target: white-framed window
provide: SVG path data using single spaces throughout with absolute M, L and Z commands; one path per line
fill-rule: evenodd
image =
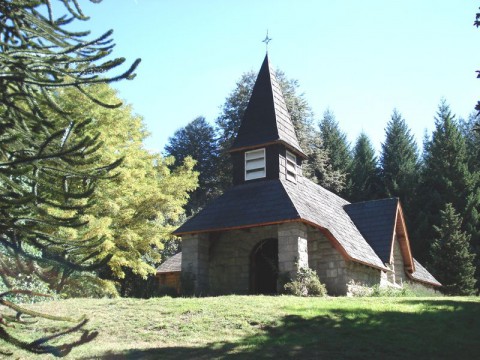
M 296 183 L 297 175 L 296 160 L 296 156 L 290 152 L 286 150 L 286 179 L 291 181 Z
M 255 150 L 245 152 L 245 180 L 251 180 L 266 177 L 265 148 L 261 149 Z

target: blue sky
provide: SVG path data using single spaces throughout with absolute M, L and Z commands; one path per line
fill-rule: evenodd
M 105 0 L 99 5 L 84 4 L 83 9 L 92 19 L 83 25 L 97 35 L 114 28 L 115 55 L 126 57 L 130 63 L 138 57 L 142 58 L 136 80 L 115 85 L 123 99 L 132 105 L 135 112 L 143 116 L 151 136 L 145 144 L 148 149 L 161 152 L 170 135 L 201 114 L 213 123 L 225 99 L 235 86 L 242 73 L 251 70 L 258 71 L 265 54 L 265 47 L 262 41 L 268 28 L 272 41 L 269 46 L 269 55 L 271 63 L 299 82 L 302 91 L 319 120 L 327 108 L 331 109 L 351 142 L 364 130 L 378 150 L 384 138 L 384 129 L 394 107 L 401 112 L 421 145 L 424 133 L 433 129 L 433 118 L 441 98 L 445 98 L 458 117 L 467 117 L 480 97 L 480 79 L 476 79 L 475 70 L 480 69 L 480 30 L 472 26 L 479 3 L 463 0 L 371 0 L 361 1 L 211 0 L 197 1 L 175 0 Z

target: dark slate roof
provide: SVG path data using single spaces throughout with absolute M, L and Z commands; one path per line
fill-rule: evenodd
M 279 180 L 263 180 L 250 182 L 230 188 L 222 195 L 210 203 L 200 212 L 188 220 L 179 228 L 173 234 L 179 234 L 193 232 L 198 232 L 242 227 L 288 220 L 299 219 L 299 215 L 282 185 Z
M 181 252 L 169 258 L 157 268 L 157 274 L 175 272 L 181 272 L 182 254 Z
M 237 137 L 234 141 L 230 151 L 234 151 L 238 149 L 275 142 L 283 143 L 287 145 L 304 157 L 305 156 L 298 142 L 295 132 L 294 127 L 289 115 L 282 92 L 273 72 L 269 66 L 268 54 L 264 60 L 256 80 L 251 97 L 240 126 Z
M 302 219 L 328 230 L 343 248 L 349 257 L 360 262 L 370 264 L 380 268 L 385 268 L 384 264 L 362 236 L 353 222 L 345 211 L 344 206 L 350 203 L 322 187 L 303 177 L 299 177 L 297 185 L 287 180 L 282 181 L 301 218 Z
M 299 177 L 297 184 L 284 180 L 275 180 L 251 182 L 231 188 L 176 230 L 174 234 L 183 234 L 193 232 L 202 232 L 263 225 L 269 223 L 276 223 L 294 220 L 303 220 L 329 231 L 351 259 L 385 269 L 384 265 L 362 236 L 343 208 L 348 202 L 320 186 L 303 177 Z
M 362 202 L 345 205 L 344 209 L 353 221 L 360 232 L 382 261 L 389 264 L 397 211 L 399 199 L 397 198 L 386 199 Z
M 415 271 L 411 274 L 410 275 L 413 279 L 431 284 L 437 286 L 441 286 L 441 283 L 437 280 L 415 259 L 413 259 L 414 263 Z

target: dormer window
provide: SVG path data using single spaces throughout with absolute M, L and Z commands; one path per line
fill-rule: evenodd
M 264 178 L 266 175 L 265 150 L 265 148 L 261 149 L 250 151 L 245 152 L 245 179 L 246 181 L 260 178 Z
M 296 160 L 296 156 L 290 152 L 286 150 L 286 179 L 293 182 L 296 182 L 297 178 Z

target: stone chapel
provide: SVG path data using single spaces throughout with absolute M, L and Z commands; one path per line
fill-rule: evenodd
M 177 229 L 174 234 L 182 238 L 182 251 L 157 269 L 159 274 L 187 273 L 194 282 L 195 293 L 201 295 L 244 294 L 275 294 L 281 292 L 282 278 L 294 276 L 298 267 L 309 267 L 315 270 L 331 296 L 349 294 L 351 283 L 400 287 L 405 283 L 412 283 L 429 288 L 435 288 L 442 285 L 413 257 L 400 201 L 397 198 L 351 203 L 302 176 L 302 163 L 307 157 L 300 146 L 281 91 L 270 65 L 267 54 L 261 67 L 247 108 L 236 138 L 230 151 L 233 167 L 233 186 Z

